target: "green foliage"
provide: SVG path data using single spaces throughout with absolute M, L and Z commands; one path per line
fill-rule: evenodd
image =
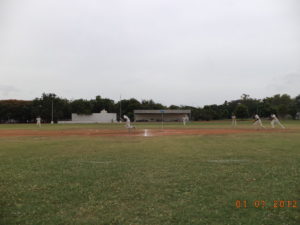
M 98 113 L 102 111 L 103 110 L 105 110 L 109 112 L 115 112 L 116 110 L 116 106 L 113 100 L 105 98 L 101 98 L 101 96 L 95 96 L 97 97 L 93 100 L 90 100 L 90 103 L 92 108 L 92 112 L 94 113 Z
M 297 97 L 296 95 L 295 102 L 296 109 L 299 113 L 300 111 L 300 95 L 298 95 Z
M 82 114 L 86 114 L 87 115 L 92 114 L 92 106 L 90 101 L 82 99 L 77 99 L 79 100 L 75 100 L 71 102 L 71 107 L 72 113 Z
M 52 119 L 52 103 L 53 105 L 53 120 L 56 121 L 60 119 L 69 119 L 70 117 L 71 111 L 71 107 L 68 100 L 67 99 L 63 99 L 59 97 L 52 93 L 47 94 L 43 93 L 41 98 L 37 98 L 33 100 L 32 105 L 33 103 L 33 108 L 34 114 L 33 112 L 32 116 L 34 120 L 37 116 L 41 116 L 42 120 L 46 122 L 50 122 Z
M 52 115 L 52 101 L 53 103 L 53 113 L 54 121 L 61 120 L 67 120 L 71 118 L 71 113 L 86 114 L 98 113 L 104 109 L 110 112 L 118 114 L 118 118 L 120 118 L 120 109 L 122 115 L 126 114 L 133 120 L 134 115 L 133 111 L 137 109 L 151 109 L 155 110 L 164 109 L 191 109 L 191 120 L 211 120 L 228 119 L 234 112 L 238 118 L 246 118 L 258 114 L 262 117 L 268 117 L 273 113 L 277 114 L 280 118 L 287 116 L 295 118 L 296 113 L 300 111 L 300 95 L 293 98 L 286 94 L 280 95 L 275 95 L 272 97 L 268 97 L 261 100 L 252 98 L 248 94 L 243 94 L 239 100 L 227 101 L 220 105 L 207 105 L 203 107 L 198 107 L 179 105 L 181 106 L 172 105 L 168 107 L 150 100 L 142 100 L 141 102 L 134 98 L 128 99 L 124 99 L 116 103 L 112 100 L 108 98 L 101 98 L 101 96 L 96 96 L 95 99 L 88 100 L 84 99 L 76 99 L 72 101 L 61 98 L 52 93 L 47 94 L 43 93 L 41 98 L 36 98 L 32 101 L 12 100 L 4 100 L 0 101 L 0 123 L 11 122 L 34 122 L 37 116 L 41 116 L 44 122 L 50 122 Z
M 249 116 L 248 108 L 247 106 L 243 104 L 239 104 L 239 106 L 238 104 L 234 112 L 234 114 L 235 114 L 237 118 L 248 118 Z
M 180 109 L 180 107 L 175 105 L 171 105 L 170 104 L 169 109 L 175 109 L 173 110 Z
M 33 106 L 31 101 L 15 100 L 4 100 L 0 101 L 0 122 L 8 122 L 6 121 L 15 122 L 22 122 L 24 123 L 31 120 L 31 115 L 33 111 Z
M 165 109 L 168 107 L 161 105 L 163 104 L 156 103 L 152 100 L 142 100 L 141 104 L 141 108 L 139 109 L 145 109 L 143 110 L 150 109 L 157 110 L 161 109 Z

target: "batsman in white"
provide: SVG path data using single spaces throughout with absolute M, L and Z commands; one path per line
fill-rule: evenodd
M 281 124 L 279 120 L 276 116 L 275 114 L 271 114 L 271 124 L 272 128 L 275 128 L 275 124 L 277 124 L 281 126 L 281 128 L 285 129 L 285 127 Z
M 36 121 L 37 126 L 41 127 L 41 119 L 42 118 L 38 117 L 37 116 Z
M 232 127 L 236 127 L 237 124 L 236 117 L 233 113 L 231 117 L 232 121 Z
M 123 117 L 126 121 L 126 124 L 125 126 L 127 129 L 131 129 L 136 127 L 132 126 L 130 120 L 128 116 L 124 115 Z
M 255 118 L 255 122 L 252 124 L 258 128 L 260 127 L 265 128 L 263 125 L 261 120 L 259 116 L 257 114 L 253 117 Z

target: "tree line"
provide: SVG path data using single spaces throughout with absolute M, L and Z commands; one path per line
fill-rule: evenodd
M 207 105 L 203 107 L 183 106 L 171 105 L 168 107 L 152 100 L 145 100 L 139 101 L 135 98 L 125 99 L 116 102 L 111 99 L 98 96 L 91 100 L 83 99 L 69 100 L 58 96 L 52 93 L 43 93 L 40 98 L 36 98 L 30 101 L 18 100 L 0 100 L 0 123 L 26 123 L 35 122 L 36 117 L 40 116 L 44 122 L 49 122 L 53 119 L 55 122 L 59 120 L 71 120 L 71 113 L 84 114 L 88 114 L 97 113 L 104 109 L 110 112 L 117 113 L 118 119 L 120 118 L 120 113 L 128 115 L 132 120 L 134 116 L 133 111 L 137 109 L 191 109 L 191 119 L 196 121 L 203 120 L 211 120 L 228 119 L 233 114 L 242 119 L 253 117 L 254 114 L 258 114 L 262 117 L 268 117 L 273 113 L 277 114 L 279 117 L 292 118 L 296 117 L 297 112 L 300 112 L 300 94 L 294 98 L 286 94 L 279 94 L 261 99 L 251 98 L 248 94 L 243 94 L 239 100 L 226 101 L 220 105 Z

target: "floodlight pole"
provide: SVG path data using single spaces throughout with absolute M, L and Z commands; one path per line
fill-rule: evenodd
M 122 115 L 121 117 L 122 113 L 121 100 L 121 94 L 120 97 L 120 123 L 121 121 Z

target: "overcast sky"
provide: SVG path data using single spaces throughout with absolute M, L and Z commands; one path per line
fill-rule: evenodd
M 51 92 L 69 99 L 84 98 L 89 99 L 99 95 L 118 100 L 121 93 L 123 98 L 150 99 L 168 105 L 172 104 L 202 106 L 206 104 L 219 104 L 227 100 L 237 99 L 244 93 L 256 98 L 262 98 L 279 93 L 287 93 L 293 97 L 300 94 L 300 1 L 296 0 L 108 0 L 0 0 L 0 99 L 32 99 L 40 96 L 44 92 Z

